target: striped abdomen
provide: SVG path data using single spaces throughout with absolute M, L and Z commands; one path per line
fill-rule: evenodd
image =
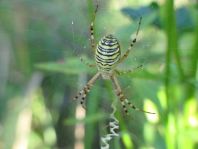
M 110 74 L 111 74 L 113 69 L 116 65 L 120 58 L 121 54 L 120 47 L 117 39 L 112 35 L 108 35 L 104 37 L 99 41 L 99 42 L 97 46 L 95 56 L 96 62 L 98 69 L 101 73 L 103 77 L 108 79 Z

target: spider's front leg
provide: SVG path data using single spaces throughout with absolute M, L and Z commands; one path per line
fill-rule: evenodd
M 95 44 L 94 29 L 94 24 L 96 16 L 96 14 L 98 10 L 98 5 L 97 3 L 93 16 L 92 21 L 89 28 L 90 32 L 90 41 L 91 47 L 93 52 L 95 53 L 95 49 L 96 45 Z M 91 64 L 86 61 L 81 57 L 80 58 L 81 62 L 83 63 L 89 67 L 95 67 L 96 65 L 95 64 Z
M 131 42 L 129 47 L 125 53 L 121 58 L 119 62 L 120 63 L 126 59 L 130 52 L 135 43 L 136 43 L 138 34 L 139 32 L 140 27 L 142 18 L 141 16 L 139 21 L 138 26 L 135 37 Z
M 127 105 L 133 109 L 137 111 L 139 111 L 151 114 L 155 114 L 156 113 L 145 111 L 143 110 L 138 108 L 135 106 L 130 102 L 128 100 L 124 95 L 118 82 L 117 78 L 116 78 L 114 74 L 113 76 L 112 74 L 111 79 L 115 88 L 116 94 L 120 100 L 123 108 L 126 114 L 128 114 L 128 111 L 126 105 Z
M 92 21 L 90 25 L 90 29 L 89 27 L 90 31 L 90 40 L 92 49 L 95 53 L 95 43 L 94 30 L 94 26 L 97 10 L 98 12 L 98 3 L 97 3 L 93 16 Z
M 84 109 L 85 107 L 85 99 L 92 86 L 93 86 L 95 82 L 98 78 L 100 76 L 100 72 L 99 72 L 95 74 L 88 82 L 84 87 L 74 98 L 74 100 L 76 100 L 80 99 L 80 103 Z

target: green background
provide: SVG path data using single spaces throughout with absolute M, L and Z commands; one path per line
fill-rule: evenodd
M 85 1 L 63 0 L 0 0 L 0 149 L 20 149 L 24 148 L 31 149 L 81 149 L 84 145 L 85 149 L 95 149 L 100 148 L 100 138 L 109 133 L 109 123 L 112 110 L 111 105 L 113 101 L 117 101 L 115 116 L 119 122 L 119 136 L 112 139 L 109 143 L 111 149 L 198 149 L 198 82 L 197 78 L 198 44 L 198 7 L 196 1 L 176 1 L 170 0 L 153 2 L 144 0 L 140 1 L 130 0 L 121 1 L 109 0 L 98 0 L 99 8 L 94 26 L 96 41 L 105 35 L 110 33 L 115 35 L 120 42 L 122 53 L 127 49 L 138 25 L 138 17 L 134 18 L 137 13 L 143 17 L 137 41 L 125 62 L 119 65 L 120 70 L 132 69 L 142 64 L 144 69 L 135 72 L 118 76 L 123 92 L 133 104 L 142 109 L 156 113 L 155 115 L 151 115 L 129 109 L 129 116 L 123 112 L 121 105 L 114 93 L 111 81 L 98 79 L 86 99 L 87 105 L 86 111 L 80 107 L 78 102 L 71 100 L 78 92 L 97 71 L 97 69 L 88 67 L 80 61 L 81 55 L 88 62 L 94 62 L 94 53 L 90 46 L 89 27 L 96 3 L 90 0 Z M 181 8 L 186 9 L 182 14 L 177 10 Z M 148 9 L 152 9 L 150 13 L 144 13 Z

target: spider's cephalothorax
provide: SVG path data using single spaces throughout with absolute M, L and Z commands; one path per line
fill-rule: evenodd
M 99 42 L 96 48 L 95 54 L 95 58 L 98 69 L 104 79 L 110 79 L 111 74 L 112 74 L 114 69 L 116 65 L 120 59 L 121 55 L 120 46 L 117 39 L 112 35 L 110 34 L 111 35 L 104 36 Z
M 116 94 L 120 100 L 120 101 L 125 112 L 126 113 L 128 113 L 127 106 L 127 105 L 135 110 L 136 110 L 152 114 L 154 114 L 155 113 L 145 111 L 140 109 L 136 107 L 126 98 L 122 92 L 122 91 L 116 76 L 122 74 L 122 72 L 116 68 L 116 66 L 125 60 L 129 54 L 133 46 L 136 41 L 140 26 L 141 22 L 141 16 L 139 22 L 138 27 L 135 38 L 131 41 L 130 45 L 126 52 L 121 56 L 120 46 L 117 39 L 112 35 L 111 34 L 103 37 L 99 42 L 97 46 L 95 46 L 94 29 L 94 22 L 96 13 L 98 9 L 98 4 L 97 6 L 90 27 L 90 36 L 91 46 L 94 51 L 96 63 L 96 65 L 86 63 L 88 66 L 93 67 L 97 66 L 98 70 L 98 72 L 92 77 L 81 91 L 75 96 L 74 100 L 80 99 L 80 102 L 83 107 L 85 107 L 85 100 L 87 93 L 88 93 L 95 82 L 101 75 L 103 79 L 111 79 L 113 83 L 116 93 Z M 128 70 L 123 72 L 124 73 L 128 72 L 132 72 L 135 70 Z M 141 65 L 137 67 L 137 69 L 141 68 L 142 65 Z M 83 59 L 80 60 L 83 61 Z

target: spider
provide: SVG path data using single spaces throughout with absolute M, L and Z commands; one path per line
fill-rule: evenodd
M 124 72 L 119 71 L 119 70 L 115 68 L 128 57 L 129 53 L 136 42 L 140 27 L 142 18 L 141 16 L 139 22 L 135 37 L 131 42 L 129 47 L 125 53 L 121 56 L 121 52 L 119 43 L 117 39 L 114 35 L 110 34 L 105 36 L 99 41 L 97 45 L 95 45 L 94 30 L 94 24 L 96 16 L 96 14 L 98 10 L 98 5 L 97 3 L 94 13 L 91 24 L 90 25 L 90 42 L 91 46 L 95 53 L 95 64 L 90 64 L 85 62 L 85 64 L 89 66 L 90 67 L 97 67 L 98 71 L 88 82 L 84 87 L 74 98 L 74 100 L 80 99 L 80 103 L 85 109 L 85 99 L 95 82 L 100 76 L 104 79 L 108 79 L 112 80 L 113 85 L 115 89 L 116 94 L 120 101 L 125 113 L 128 114 L 128 111 L 127 106 L 128 106 L 135 110 L 144 112 L 146 113 L 155 114 L 155 113 L 142 110 L 133 105 L 124 95 L 120 86 L 118 80 L 116 76 L 122 73 L 132 72 L 135 70 L 128 70 Z M 142 65 L 141 65 L 134 69 L 138 69 L 142 67 Z M 84 61 L 81 57 L 81 61 L 84 62 Z

